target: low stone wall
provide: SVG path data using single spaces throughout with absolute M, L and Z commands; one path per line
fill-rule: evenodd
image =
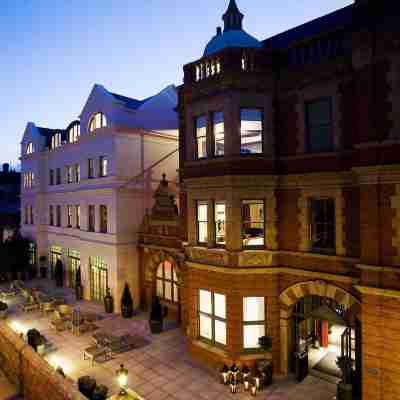
M 0 322 L 0 367 L 11 382 L 16 385 L 17 389 L 23 394 L 25 400 L 87 400 L 85 396 L 81 395 L 72 383 L 63 377 L 58 373 L 28 345 L 9 327 L 4 322 Z

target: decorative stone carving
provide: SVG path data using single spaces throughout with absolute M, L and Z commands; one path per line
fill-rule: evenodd
M 203 263 L 214 265 L 228 265 L 229 261 L 229 254 L 224 250 L 211 250 L 204 248 L 195 247 L 191 247 L 186 249 L 187 256 L 190 260 L 197 261 L 201 260 L 202 264 Z

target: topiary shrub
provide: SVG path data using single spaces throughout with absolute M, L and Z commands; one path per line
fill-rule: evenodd
M 126 282 L 121 300 L 121 313 L 124 318 L 131 318 L 133 315 L 133 302 L 129 287 L 127 283 Z

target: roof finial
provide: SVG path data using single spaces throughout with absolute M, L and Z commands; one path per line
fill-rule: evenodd
M 222 18 L 224 22 L 224 32 L 230 30 L 242 30 L 242 22 L 244 15 L 240 12 L 235 0 L 230 0 L 230 2 L 227 10 L 223 16 Z

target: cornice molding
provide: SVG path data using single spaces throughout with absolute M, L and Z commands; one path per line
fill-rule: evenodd
M 377 288 L 358 285 L 353 286 L 362 294 L 378 296 L 395 298 L 400 300 L 400 290 L 396 290 Z
M 371 184 L 386 183 L 400 183 L 400 164 L 388 164 L 390 165 L 369 166 L 352 168 L 352 170 L 357 176 L 359 185 Z

